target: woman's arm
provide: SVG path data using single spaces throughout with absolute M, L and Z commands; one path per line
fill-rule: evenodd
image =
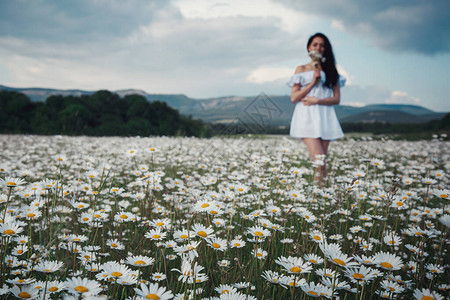
M 296 84 L 292 87 L 291 92 L 291 102 L 295 104 L 303 100 L 305 97 L 311 90 L 314 86 L 314 84 L 316 83 L 312 82 L 302 88 L 300 84 Z
M 319 99 L 320 98 L 309 96 L 305 97 L 301 100 L 305 106 L 317 104 L 324 105 L 330 105 L 328 106 L 334 105 L 338 105 L 340 102 L 340 88 L 339 84 L 336 84 L 333 88 L 333 96 L 331 97 Z
M 316 81 L 316 78 L 320 77 L 320 70 L 315 70 L 313 77 L 313 79 L 309 84 L 304 86 L 303 89 L 300 84 L 296 84 L 292 87 L 291 92 L 291 102 L 295 104 L 303 100 L 305 97 L 311 90 L 314 86 Z M 295 72 L 296 74 L 304 71 L 306 67 L 302 66 L 300 66 L 296 68 Z

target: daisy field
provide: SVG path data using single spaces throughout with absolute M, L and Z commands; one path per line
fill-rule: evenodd
M 320 162 L 311 162 L 305 146 L 299 141 L 281 137 L 190 138 L 174 137 L 139 138 L 0 135 L 0 231 L 1 235 L 0 294 L 1 298 L 18 299 L 304 299 L 317 298 L 340 299 L 447 299 L 449 287 L 448 256 L 450 143 L 437 139 L 414 142 L 349 138 L 332 143 L 326 161 L 329 172 L 323 185 L 314 184 L 315 168 Z

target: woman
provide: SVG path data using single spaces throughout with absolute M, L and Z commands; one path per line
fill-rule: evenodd
M 311 158 L 315 161 L 323 159 L 323 166 L 319 161 L 316 173 L 315 181 L 322 181 L 326 176 L 326 170 L 325 159 L 330 141 L 343 137 L 343 133 L 340 125 L 335 113 L 333 106 L 339 104 L 340 100 L 340 88 L 345 84 L 345 79 L 339 76 L 335 65 L 335 61 L 331 45 L 327 37 L 321 33 L 317 33 L 309 38 L 307 45 L 307 49 L 309 53 L 316 53 L 323 57 L 322 62 L 317 65 L 312 59 L 308 64 L 297 67 L 294 74 L 287 83 L 291 90 L 291 101 L 296 105 L 291 121 L 290 136 L 303 139 L 309 151 Z

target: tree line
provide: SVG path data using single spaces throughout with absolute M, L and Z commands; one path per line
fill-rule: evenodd
M 158 101 L 150 102 L 143 96 L 134 94 L 122 97 L 109 91 L 101 90 L 91 95 L 73 96 L 66 96 L 56 95 L 48 97 L 45 102 L 32 102 L 25 94 L 13 91 L 0 91 L 0 133 L 54 135 L 122 136 L 184 136 L 207 137 L 211 136 L 211 128 L 201 120 L 196 120 L 182 115 L 176 110 L 170 107 L 164 102 Z

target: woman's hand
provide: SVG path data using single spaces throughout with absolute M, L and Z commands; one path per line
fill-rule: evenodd
M 320 99 L 316 97 L 311 96 L 307 96 L 302 99 L 302 101 L 303 105 L 308 106 L 318 104 Z
M 320 69 L 316 68 L 313 74 L 313 78 L 312 82 L 316 83 L 321 78 Z

